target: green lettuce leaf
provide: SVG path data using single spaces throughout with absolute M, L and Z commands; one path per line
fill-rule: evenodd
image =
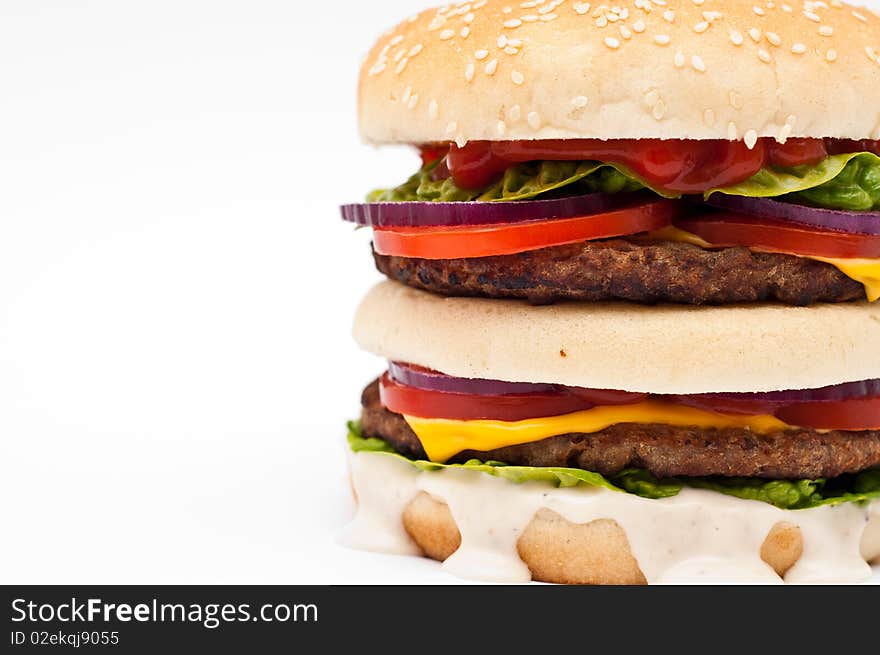
M 439 162 L 423 168 L 398 187 L 371 192 L 367 202 L 444 201 L 512 201 L 546 197 L 578 195 L 597 192 L 610 193 L 627 192 L 647 188 L 664 197 L 679 197 L 650 186 L 622 166 L 592 161 L 576 162 L 554 161 L 540 161 L 520 164 L 507 169 L 501 179 L 487 188 L 472 190 L 459 188 L 452 179 L 433 180 L 430 175 Z M 817 165 L 787 169 L 765 168 L 749 179 L 738 184 L 706 191 L 705 198 L 714 193 L 755 197 L 774 197 L 784 201 L 832 209 L 859 211 L 880 210 L 880 157 L 871 153 L 863 152 L 829 156 Z
M 790 169 L 765 168 L 744 182 L 727 187 L 713 189 L 704 194 L 707 198 L 714 193 L 755 197 L 776 197 L 780 200 L 824 208 L 857 211 L 880 210 L 880 157 L 871 153 L 863 152 L 830 156 L 815 166 L 803 166 Z
M 875 469 L 862 472 L 856 475 L 844 475 L 834 479 L 798 480 L 765 480 L 753 478 L 688 478 L 687 484 L 694 487 L 712 490 L 741 498 L 763 501 L 787 509 L 803 509 L 846 502 L 861 502 L 880 497 L 880 470 Z
M 558 487 L 572 487 L 582 485 L 604 487 L 615 491 L 632 493 L 647 498 L 656 499 L 678 495 L 683 485 L 677 480 L 658 480 L 645 470 L 628 469 L 619 473 L 611 480 L 598 473 L 573 468 L 551 467 L 509 466 L 502 462 L 472 459 L 462 464 L 441 464 L 424 460 L 413 460 L 398 453 L 383 439 L 362 437 L 358 422 L 348 422 L 348 442 L 354 452 L 368 451 L 384 453 L 409 463 L 423 471 L 434 471 L 446 468 L 461 468 L 494 475 L 515 483 L 531 481 L 542 481 L 551 483 Z
M 368 195 L 368 202 L 445 201 L 508 201 L 523 200 L 565 189 L 565 195 L 579 195 L 597 192 L 612 193 L 640 190 L 644 186 L 628 173 L 616 167 L 596 162 L 539 161 L 520 164 L 507 169 L 500 180 L 485 189 L 468 190 L 458 187 L 451 178 L 440 180 L 431 180 L 431 174 L 439 162 L 423 168 L 398 187 L 392 189 L 375 191 Z
M 414 460 L 397 453 L 384 439 L 363 437 L 358 422 L 348 422 L 348 443 L 354 452 L 366 451 L 386 454 L 407 462 L 423 471 L 435 471 L 447 468 L 459 468 L 481 472 L 503 478 L 514 483 L 533 481 L 548 482 L 558 487 L 598 486 L 651 499 L 656 499 L 674 496 L 685 486 L 715 491 L 740 498 L 765 502 L 780 508 L 796 510 L 846 502 L 863 502 L 880 497 L 880 469 L 865 471 L 857 475 L 847 475 L 829 480 L 767 480 L 755 478 L 726 478 L 718 477 L 657 479 L 645 470 L 635 469 L 625 470 L 610 478 L 597 473 L 574 468 L 510 466 L 501 462 L 472 459 L 462 464 L 440 464 L 423 460 Z

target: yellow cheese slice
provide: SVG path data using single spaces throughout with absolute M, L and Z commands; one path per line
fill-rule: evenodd
M 747 428 L 756 433 L 763 434 L 789 429 L 789 425 L 770 415 L 725 414 L 653 400 L 627 405 L 603 406 L 564 415 L 509 422 L 494 420 L 473 420 L 467 421 L 403 416 L 417 436 L 431 461 L 444 462 L 454 455 L 465 450 L 487 451 L 508 446 L 527 443 L 558 435 L 570 433 L 594 433 L 618 423 L 653 423 L 684 427 L 709 428 Z

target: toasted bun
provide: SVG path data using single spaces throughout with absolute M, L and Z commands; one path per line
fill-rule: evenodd
M 355 317 L 354 338 L 364 349 L 387 359 L 409 362 L 460 377 L 551 383 L 592 388 L 617 389 L 654 393 L 754 392 L 816 388 L 844 382 L 880 378 L 880 303 L 823 304 L 804 308 L 770 305 L 703 307 L 681 306 L 645 306 L 622 303 L 569 303 L 536 307 L 520 301 L 467 298 L 445 298 L 385 280 L 374 287 L 363 300 Z
M 603 519 L 584 524 L 576 524 L 547 509 L 541 509 L 533 518 L 518 541 L 517 548 L 520 557 L 530 570 L 534 580 L 562 584 L 629 585 L 646 584 L 646 579 L 631 551 L 626 534 L 615 520 Z M 422 492 L 404 509 L 403 520 L 405 529 L 428 557 L 441 561 L 449 557 L 461 544 L 460 532 L 447 505 Z M 785 523 L 777 523 L 768 534 L 761 548 L 760 556 L 781 576 L 795 564 L 803 552 L 803 540 L 799 527 Z
M 830 0 L 826 3 L 793 1 L 769 3 L 752 0 L 668 0 L 661 5 L 645 0 L 617 3 L 618 7 L 570 0 L 480 0 L 424 11 L 387 32 L 370 51 L 360 74 L 360 129 L 369 142 L 408 142 L 572 138 L 652 138 L 733 139 L 808 137 L 880 138 L 880 19 L 868 10 Z

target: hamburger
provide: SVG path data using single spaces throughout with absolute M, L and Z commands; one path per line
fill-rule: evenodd
M 349 425 L 351 479 L 360 506 L 346 542 L 376 550 L 428 555 L 459 575 L 483 579 L 618 584 L 688 580 L 787 581 L 850 581 L 869 577 L 880 547 L 880 225 L 880 18 L 843 3 L 682 2 L 643 0 L 613 6 L 587 2 L 487 1 L 450 5 L 413 16 L 380 38 L 362 66 L 359 95 L 361 133 L 368 142 L 416 146 L 421 165 L 404 183 L 371 193 L 366 203 L 342 206 L 342 218 L 372 229 L 375 266 L 390 279 L 371 290 L 355 315 L 355 340 L 389 362 L 387 370 L 363 391 L 361 419 Z

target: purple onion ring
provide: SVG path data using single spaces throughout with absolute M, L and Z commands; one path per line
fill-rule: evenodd
M 342 205 L 340 209 L 344 220 L 363 226 L 378 228 L 443 226 L 467 226 L 519 222 L 541 219 L 559 219 L 603 213 L 656 200 L 656 196 L 649 192 L 639 191 L 616 194 L 597 193 L 556 199 L 488 202 L 484 201 L 454 202 L 385 202 Z
M 714 193 L 704 202 L 714 207 L 743 213 L 758 217 L 778 219 L 813 227 L 848 233 L 875 236 L 880 234 L 880 212 L 872 211 L 849 211 L 818 208 L 778 201 L 766 198 L 755 198 Z

